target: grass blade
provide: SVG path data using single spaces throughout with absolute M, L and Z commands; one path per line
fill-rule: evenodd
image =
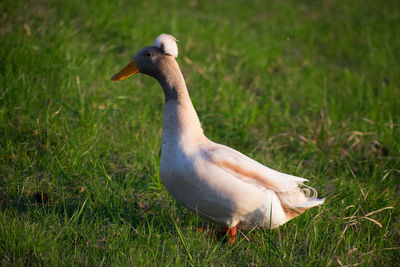
M 190 253 L 187 245 L 181 232 L 174 219 L 172 217 L 171 219 L 178 234 L 180 240 L 184 248 L 186 253 L 190 260 L 190 262 L 189 262 L 191 266 L 194 266 L 193 259 Z

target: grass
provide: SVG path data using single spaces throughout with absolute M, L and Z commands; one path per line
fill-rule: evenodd
M 126 1 L 0 1 L 0 76 L 0 265 L 115 265 L 200 265 L 303 266 L 398 265 L 400 246 L 399 186 L 400 172 L 400 114 L 399 110 L 400 6 L 398 1 L 254 1 L 247 3 L 236 1 L 218 1 L 214 3 L 169 1 L 133 3 Z M 202 226 L 214 232 L 215 227 L 187 211 L 170 197 L 160 182 L 158 174 L 163 94 L 155 80 L 141 75 L 119 83 L 110 83 L 110 77 L 127 63 L 141 47 L 151 44 L 161 31 L 171 33 L 179 39 L 180 54 L 178 59 L 205 132 L 212 140 L 231 146 L 273 168 L 307 178 L 327 200 L 325 205 L 311 210 L 276 230 L 257 229 L 241 234 L 235 247 L 223 244 L 195 230 Z

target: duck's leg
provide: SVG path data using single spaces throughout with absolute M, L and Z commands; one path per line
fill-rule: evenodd
M 236 226 L 232 227 L 223 226 L 223 229 L 222 230 L 226 235 L 229 243 L 233 244 L 235 243 L 236 231 Z

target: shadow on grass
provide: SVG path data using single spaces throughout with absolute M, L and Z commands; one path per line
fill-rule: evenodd
M 35 222 L 40 221 L 50 214 L 57 217 L 62 227 L 69 225 L 81 225 L 79 224 L 92 225 L 100 224 L 103 226 L 111 224 L 119 225 L 124 224 L 130 226 L 133 236 L 138 236 L 138 228 L 144 229 L 148 231 L 155 229 L 159 232 L 168 233 L 175 232 L 173 219 L 180 224 L 187 225 L 195 225 L 197 229 L 205 228 L 214 231 L 215 227 L 186 210 L 173 200 L 162 193 L 158 195 L 159 199 L 140 199 L 140 195 L 127 200 L 123 200 L 113 194 L 101 201 L 97 201 L 89 194 L 82 194 L 62 200 L 53 198 L 50 193 L 40 191 L 28 196 L 26 194 L 20 195 L 15 194 L 11 195 L 4 192 L 0 192 L 0 208 L 3 214 L 13 210 L 19 217 Z

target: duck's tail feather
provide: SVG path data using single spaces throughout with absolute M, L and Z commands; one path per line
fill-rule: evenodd
M 298 188 L 285 192 L 278 192 L 276 193 L 281 202 L 282 206 L 289 208 L 295 208 L 306 209 L 323 204 L 325 199 L 323 198 L 318 198 L 318 194 L 316 190 L 312 187 L 302 184 L 303 188 L 296 187 Z
M 307 209 L 313 207 L 318 206 L 323 204 L 325 200 L 325 198 L 317 198 L 313 199 L 307 199 L 307 201 L 296 205 L 297 208 L 303 208 Z
M 303 208 L 309 208 L 323 204 L 325 200 L 325 198 L 318 198 L 318 193 L 316 189 L 307 185 L 303 184 L 302 183 L 303 188 L 299 189 L 303 192 L 306 199 L 306 201 L 297 204 L 296 207 Z

